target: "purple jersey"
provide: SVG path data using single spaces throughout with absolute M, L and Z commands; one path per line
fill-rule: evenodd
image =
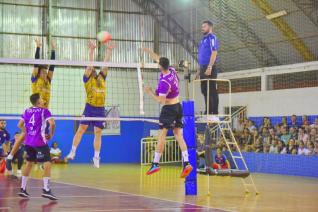
M 225 155 L 223 153 L 221 157 L 218 157 L 218 155 L 215 155 L 215 162 L 220 165 L 224 165 L 225 164 L 227 159 Z
M 21 118 L 24 120 L 26 130 L 25 145 L 36 147 L 43 146 L 47 144 L 47 140 L 45 138 L 45 131 L 48 119 L 52 118 L 51 114 L 49 110 L 45 108 L 33 107 L 26 109 L 24 113 Z
M 157 89 L 156 90 L 156 94 L 159 96 L 166 96 L 167 99 L 172 99 L 179 96 L 179 79 L 176 71 L 173 67 L 169 67 L 169 73 L 164 75 L 164 74 L 161 73 Z

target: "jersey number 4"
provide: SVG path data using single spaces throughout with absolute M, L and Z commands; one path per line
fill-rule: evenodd
M 30 125 L 31 123 L 34 127 L 35 122 L 35 118 L 34 115 L 36 114 L 33 114 L 30 119 L 29 122 Z

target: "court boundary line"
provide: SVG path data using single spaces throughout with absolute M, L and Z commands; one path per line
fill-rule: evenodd
M 101 188 L 91 187 L 83 185 L 79 185 L 71 183 L 62 182 L 58 181 L 50 181 L 53 182 L 68 185 L 70 185 L 85 188 L 94 189 L 103 191 L 107 191 L 117 193 L 134 196 L 143 197 L 145 198 L 159 200 L 164 201 L 177 203 L 182 204 L 186 204 L 192 206 L 202 207 L 204 209 L 212 209 L 224 211 L 229 212 L 235 212 L 230 210 L 220 208 L 205 206 L 206 205 L 201 205 L 185 202 L 176 201 L 172 200 L 166 199 L 150 196 L 140 194 L 128 193 L 129 192 L 116 191 L 114 190 Z

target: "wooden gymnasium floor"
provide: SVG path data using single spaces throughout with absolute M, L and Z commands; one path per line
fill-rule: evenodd
M 19 186 L 19 182 L 10 180 L 0 175 L 0 211 L 29 211 L 33 212 L 40 211 L 152 211 L 266 211 L 318 211 L 318 179 L 277 175 L 254 174 L 254 179 L 261 193 L 258 197 L 252 194 L 245 195 L 240 179 L 227 177 L 210 177 L 211 195 L 207 196 L 207 176 L 199 175 L 198 181 L 199 187 L 199 194 L 195 197 L 185 197 L 183 180 L 179 179 L 180 167 L 168 166 L 163 166 L 160 172 L 152 176 L 146 176 L 145 173 L 148 167 L 143 167 L 139 165 L 125 165 L 105 164 L 99 169 L 95 169 L 88 165 L 54 165 L 52 173 L 52 190 L 61 199 L 57 202 L 51 202 L 39 196 L 43 181 L 39 180 L 42 171 L 35 171 L 30 181 L 28 190 L 31 196 L 31 200 L 23 200 L 16 196 Z

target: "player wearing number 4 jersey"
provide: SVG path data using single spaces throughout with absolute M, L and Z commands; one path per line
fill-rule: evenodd
M 160 158 L 164 150 L 166 138 L 167 133 L 169 129 L 173 129 L 174 135 L 181 149 L 183 158 L 184 165 L 183 170 L 180 177 L 183 178 L 187 177 L 193 169 L 189 162 L 187 147 L 185 142 L 183 138 L 182 129 L 183 125 L 182 120 L 182 107 L 179 101 L 179 79 L 177 73 L 175 69 L 169 66 L 169 59 L 162 57 L 159 60 L 159 65 L 161 73 L 159 81 L 158 86 L 154 93 L 150 87 L 145 87 L 145 92 L 151 96 L 156 101 L 163 105 L 160 115 L 159 122 L 160 128 L 161 130 L 158 137 L 158 142 L 155 153 L 154 159 L 151 167 L 147 173 L 149 175 L 154 173 L 160 170 L 159 165 Z
M 86 93 L 86 103 L 85 108 L 83 114 L 84 117 L 96 117 L 101 118 L 105 117 L 105 109 L 106 87 L 106 81 L 105 83 L 108 67 L 102 67 L 98 75 L 94 67 L 87 67 L 84 74 L 83 79 L 84 84 Z M 99 169 L 99 165 L 100 157 L 99 157 L 101 146 L 101 137 L 102 131 L 105 122 L 101 121 L 81 121 L 80 125 L 73 139 L 72 149 L 71 150 L 67 157 L 69 159 L 74 159 L 76 152 L 77 147 L 81 140 L 82 136 L 86 131 L 89 125 L 94 126 L 94 150 L 95 150 L 93 159 L 94 167 Z M 114 46 L 111 42 L 107 46 L 105 54 L 104 62 L 109 62 Z M 89 57 L 90 61 L 94 61 L 94 53 L 96 46 L 91 40 L 88 44 L 89 50 Z
M 21 118 L 18 125 L 22 132 L 19 140 L 25 140 L 25 150 L 27 154 L 26 158 L 27 162 L 25 167 L 23 171 L 21 183 L 21 189 L 18 195 L 25 198 L 29 198 L 29 195 L 26 190 L 27 181 L 32 168 L 33 163 L 38 162 L 43 163 L 44 168 L 43 185 L 43 190 L 42 197 L 54 200 L 58 199 L 53 195 L 49 186 L 49 182 L 51 173 L 51 165 L 50 150 L 47 141 L 52 138 L 54 133 L 55 127 L 55 123 L 51 115 L 50 111 L 46 109 L 43 101 L 38 93 L 31 95 L 30 100 L 33 106 L 26 109 Z M 49 122 L 49 131 L 46 135 L 46 126 Z

